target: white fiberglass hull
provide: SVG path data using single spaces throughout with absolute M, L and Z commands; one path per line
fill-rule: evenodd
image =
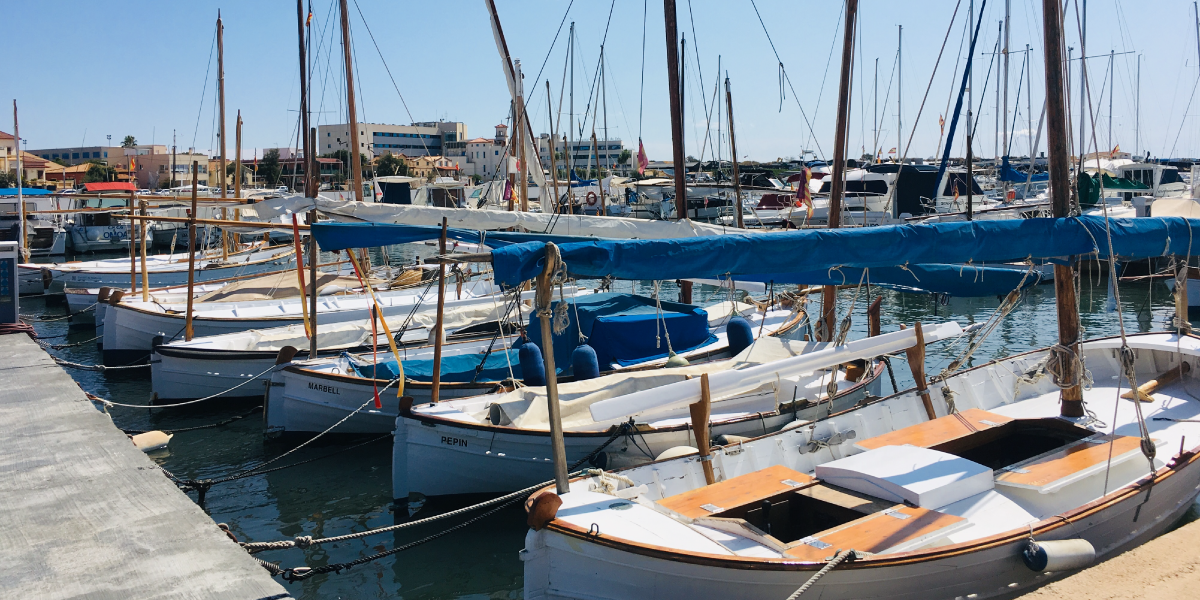
M 211 258 L 197 259 L 193 282 L 202 282 L 256 274 L 279 270 L 294 261 L 293 250 L 284 246 L 271 249 L 230 256 L 230 262 L 222 264 L 211 262 Z M 60 291 L 65 288 L 97 288 L 102 287 L 127 288 L 131 282 L 130 263 L 128 259 L 118 259 L 79 264 L 48 265 L 54 275 L 53 290 Z M 188 264 L 186 252 L 169 258 L 164 256 L 147 257 L 147 269 L 151 288 L 182 286 L 188 284 Z M 141 268 L 138 262 L 132 279 L 137 287 L 141 285 Z

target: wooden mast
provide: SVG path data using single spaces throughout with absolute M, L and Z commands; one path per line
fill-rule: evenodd
M 188 214 L 189 220 L 188 229 L 189 233 L 188 242 L 188 279 L 186 300 L 185 333 L 185 341 L 191 341 L 194 334 L 192 322 L 193 318 L 194 286 L 194 278 L 196 251 L 196 219 L 198 188 L 198 161 L 193 161 L 192 172 L 191 208 Z
M 141 240 L 140 247 L 140 253 L 141 289 L 143 302 L 149 302 L 149 286 L 147 256 L 147 244 L 146 244 L 148 221 L 143 219 L 137 229 Z M 147 200 L 141 200 L 140 204 L 141 216 L 147 217 Z M 131 222 L 131 232 L 134 230 L 133 223 Z
M 21 140 L 19 132 L 18 113 L 17 103 L 14 98 L 13 102 L 14 122 L 14 141 L 16 150 L 17 178 L 16 184 L 17 192 L 19 225 L 18 230 L 18 249 L 19 258 L 22 262 L 27 260 L 26 220 L 25 207 L 23 199 L 23 182 L 24 176 L 21 151 Z M 132 222 L 131 224 L 131 236 L 132 234 Z
M 840 227 L 842 201 L 845 185 L 845 157 L 847 132 L 849 117 L 849 102 L 856 16 L 858 0 L 847 0 L 846 6 L 845 29 L 842 57 L 831 181 L 831 191 L 828 218 L 828 227 L 832 229 Z M 833 341 L 835 334 L 836 310 L 836 286 L 824 286 L 822 292 L 822 319 L 823 341 Z
M 226 148 L 226 130 L 224 73 L 223 68 L 223 23 L 218 10 L 217 29 L 218 68 L 219 140 L 220 147 L 218 180 L 220 184 L 220 198 L 227 198 Z M 222 260 L 228 260 L 229 235 L 227 229 L 222 228 Z M 222 219 L 228 220 L 228 209 L 222 207 Z
M 298 49 L 299 53 L 300 77 L 300 121 L 303 140 L 302 145 L 305 164 L 305 173 L 303 191 L 305 197 L 315 197 L 315 193 L 312 188 L 311 166 L 313 162 L 312 150 L 308 133 L 309 129 L 309 122 L 307 90 L 308 80 L 306 50 L 306 38 L 304 29 L 306 20 L 303 8 L 303 0 L 297 0 Z
M 687 219 L 687 202 L 685 178 L 686 165 L 683 144 L 682 101 L 680 94 L 679 60 L 678 56 L 679 44 L 676 20 L 676 0 L 664 0 L 664 14 L 671 121 L 676 212 L 677 219 Z
M 242 197 L 242 186 L 243 182 L 242 175 L 242 158 L 241 153 L 242 127 L 243 123 L 241 118 L 239 109 L 237 112 L 237 118 L 235 128 L 235 168 L 234 179 L 235 197 Z
M 1053 217 L 1060 218 L 1070 217 L 1070 168 L 1067 145 L 1065 101 L 1063 87 L 1062 34 L 1062 16 L 1059 0 L 1043 0 L 1043 16 L 1048 152 Z M 1054 265 L 1054 280 L 1060 344 L 1078 355 L 1079 349 L 1079 316 L 1077 310 L 1073 268 L 1066 265 Z M 1080 417 L 1084 415 L 1081 386 L 1077 384 L 1062 390 L 1060 412 L 1063 417 Z M 1078 382 L 1080 373 L 1079 363 L 1072 355 L 1059 366 L 1063 379 L 1068 382 Z
M 744 227 L 741 198 L 742 198 L 734 129 L 734 121 L 730 80 L 727 74 L 725 81 L 726 97 L 726 110 L 728 118 L 728 122 L 731 153 L 732 172 L 735 195 L 735 202 L 734 211 L 736 227 L 740 228 Z
M 431 403 L 435 404 L 439 401 L 440 383 L 440 368 L 441 364 L 444 329 L 444 314 L 446 263 L 439 260 L 438 293 L 435 326 L 433 331 L 434 341 L 434 351 L 431 390 Z M 448 219 L 443 216 L 439 244 L 439 257 L 445 257 L 446 253 Z
M 558 209 L 558 205 L 559 193 L 557 175 L 557 165 L 555 155 L 555 150 L 557 135 L 554 129 L 554 120 L 551 116 L 550 121 L 551 134 L 550 139 L 550 151 L 552 182 L 554 198 L 553 205 L 556 213 Z M 550 87 L 550 83 L 547 79 L 546 84 L 548 108 L 548 116 L 553 114 L 553 107 L 551 99 Z M 546 190 L 541 190 L 540 193 L 544 194 Z
M 353 67 L 350 40 L 348 9 L 346 0 L 340 0 L 340 12 L 348 108 L 348 114 L 350 133 L 350 151 L 347 156 L 350 163 L 352 178 L 352 199 L 362 201 L 362 176 L 356 113 L 356 104 L 353 79 Z

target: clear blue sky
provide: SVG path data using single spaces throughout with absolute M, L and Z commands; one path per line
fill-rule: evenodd
M 214 117 L 215 54 L 210 61 L 218 7 L 224 18 L 227 109 L 231 143 L 236 110 L 243 111 L 245 149 L 294 145 L 298 96 L 295 6 L 290 2 L 159 2 L 126 0 L 119 2 L 14 2 L 5 8 L 7 48 L 16 55 L 0 82 L 0 98 L 17 98 L 27 148 L 100 144 L 132 134 L 142 143 L 170 144 L 174 128 L 181 147 L 215 148 Z M 691 0 L 677 0 L 680 30 L 687 35 L 687 154 L 699 156 L 706 123 L 700 95 L 711 102 L 718 58 L 732 80 L 739 153 L 757 161 L 798 155 L 806 148 L 830 155 L 841 46 L 841 2 L 754 0 L 793 85 L 781 102 L 778 64 L 750 0 Z M 506 116 L 509 101 L 483 0 L 408 3 L 356 0 L 380 48 L 378 53 L 351 0 L 360 121 L 391 123 L 443 119 L 467 122 L 471 137 L 488 136 Z M 1130 51 L 1142 54 L 1141 141 L 1134 141 L 1136 53 L 1117 57 L 1111 140 L 1127 152 L 1139 147 L 1156 155 L 1200 156 L 1200 129 L 1195 118 L 1182 119 L 1198 81 L 1196 33 L 1192 2 L 1091 0 L 1088 7 L 1088 55 Z M 892 80 L 898 24 L 904 26 L 903 85 L 904 140 L 908 138 L 957 0 L 861 1 L 849 154 L 854 156 L 874 145 L 875 59 L 879 59 L 880 145 L 885 153 L 896 144 L 896 91 Z M 609 133 L 635 148 L 640 130 L 651 158 L 669 159 L 670 146 L 662 1 L 644 2 L 616 0 L 607 35 Z M 569 2 L 496 0 L 512 55 L 523 60 L 535 131 L 549 131 L 544 82 L 549 77 L 556 106 L 564 69 L 566 25 L 551 51 L 551 44 Z M 312 94 L 317 123 L 344 122 L 345 105 L 336 0 L 313 0 L 313 34 L 320 37 Z M 939 123 L 964 67 L 963 31 L 969 0 L 963 1 L 913 141 L 911 155 L 932 156 L 938 144 Z M 583 114 L 611 4 L 602 0 L 576 0 L 565 19 L 577 26 L 576 113 Z M 1003 0 L 988 1 L 976 54 L 975 103 L 982 101 L 975 153 L 991 157 L 995 142 L 995 74 L 984 91 L 984 80 L 1004 6 Z M 1015 104 L 1024 44 L 1033 46 L 1034 128 L 1043 98 L 1040 1 L 1012 0 L 1010 101 Z M 1100 147 L 1109 147 L 1107 58 L 1088 62 Z M 1027 151 L 1025 89 L 1016 116 L 1014 155 Z M 1074 0 L 1067 10 L 1068 42 L 1080 55 Z M 410 117 L 384 69 L 385 60 L 411 113 Z M 1073 69 L 1073 110 L 1079 111 L 1078 76 Z M 646 31 L 644 90 L 641 83 L 643 23 Z M 8 114 L 0 118 L 0 129 L 11 130 Z M 962 124 L 954 155 L 962 155 Z M 803 108 L 816 135 L 812 136 L 799 108 Z M 549 55 L 542 80 L 533 79 Z

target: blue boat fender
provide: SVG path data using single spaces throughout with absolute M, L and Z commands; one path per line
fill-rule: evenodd
M 729 321 L 726 328 L 730 355 L 735 356 L 751 345 L 754 340 L 753 330 L 751 324 L 744 318 L 740 316 L 734 316 Z
M 571 358 L 572 368 L 575 380 L 585 380 L 599 377 L 600 371 L 597 355 L 594 349 L 589 345 L 585 343 L 579 345 L 573 350 Z
M 529 386 L 546 386 L 545 373 L 545 366 L 543 356 L 540 348 L 535 343 L 523 343 L 518 350 L 518 358 L 524 379 L 524 383 Z

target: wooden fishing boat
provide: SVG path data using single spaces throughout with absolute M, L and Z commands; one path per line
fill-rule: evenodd
M 217 255 L 207 254 L 197 264 L 194 275 L 196 283 L 279 270 L 289 263 L 294 263 L 294 248 L 290 246 L 261 247 L 257 244 L 238 252 L 230 253 L 227 259 Z M 131 280 L 130 261 L 127 257 L 80 262 L 56 263 L 48 265 L 22 265 L 22 268 L 44 268 L 54 277 L 50 289 L 57 292 L 67 288 L 91 288 L 108 287 L 120 289 L 128 287 Z M 178 255 L 157 255 L 146 257 L 146 267 L 151 287 L 159 288 L 186 285 L 188 280 L 188 257 L 184 252 L 182 256 Z M 138 257 L 133 278 L 140 290 L 141 281 L 141 263 Z
M 921 394 L 911 389 L 780 433 L 714 449 L 710 460 L 718 482 L 708 486 L 698 457 L 686 457 L 573 480 L 555 519 L 527 536 L 525 550 L 525 598 L 692 598 L 697 597 L 784 598 L 804 584 L 834 556 L 852 549 L 857 554 L 813 583 L 810 592 L 822 598 L 980 598 L 1014 594 L 1160 535 L 1187 511 L 1200 486 L 1200 403 L 1195 396 L 1200 338 L 1165 333 L 1129 336 L 1130 362 L 1137 382 L 1150 382 L 1139 409 L 1121 393 L 1129 388 L 1118 337 L 1084 342 L 1082 357 L 1095 383 L 1083 394 L 1091 413 L 1075 420 L 1059 416 L 1059 388 L 1045 371 L 1052 349 L 1030 352 L 963 371 L 928 386 L 936 417 L 929 421 Z

